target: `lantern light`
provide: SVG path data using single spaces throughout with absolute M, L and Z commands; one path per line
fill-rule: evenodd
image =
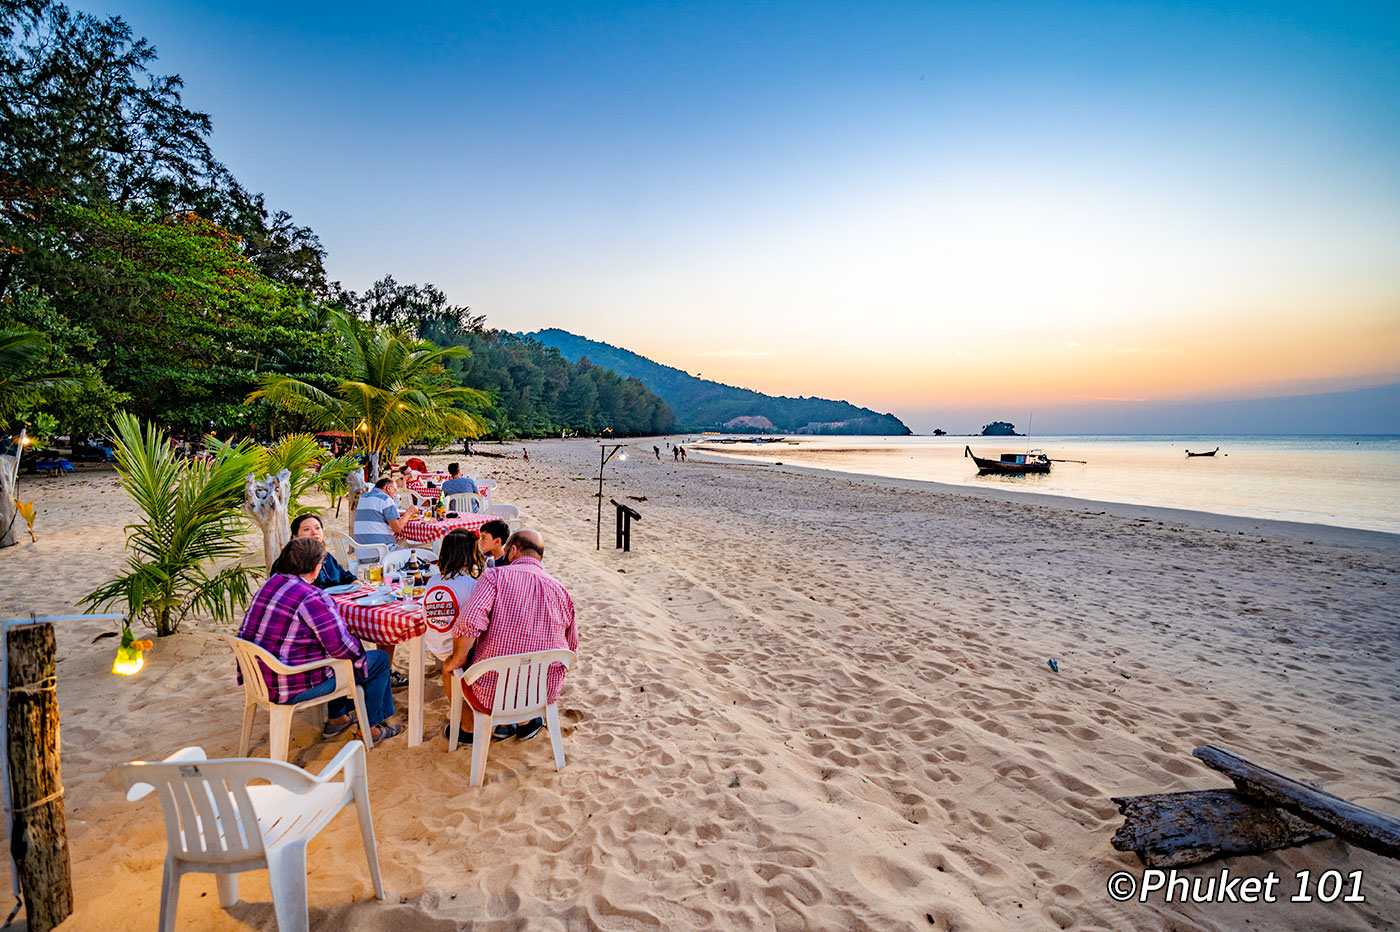
M 149 640 L 135 640 L 128 624 L 124 624 L 120 642 L 112 668 L 112 673 L 129 676 L 138 673 L 144 666 L 143 651 L 152 649 L 154 643 Z

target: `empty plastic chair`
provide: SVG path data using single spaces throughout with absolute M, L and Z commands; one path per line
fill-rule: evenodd
M 485 513 L 507 521 L 514 521 L 519 519 L 520 514 L 518 509 L 515 505 L 507 504 L 493 504 L 485 507 Z
M 385 900 L 371 816 L 363 745 L 353 742 L 346 745 L 317 776 L 286 762 L 244 758 L 208 760 L 202 747 L 186 747 L 160 762 L 131 762 L 117 768 L 131 802 L 157 791 L 164 814 L 168 845 L 163 874 L 159 927 L 162 932 L 174 932 L 181 875 L 192 872 L 216 873 L 219 904 L 226 908 L 238 901 L 238 872 L 266 868 L 279 932 L 305 932 L 309 928 L 306 858 L 307 843 L 344 807 L 354 803 L 376 898 Z M 330 852 L 340 864 L 340 852 Z M 330 779 L 343 772 L 343 781 Z

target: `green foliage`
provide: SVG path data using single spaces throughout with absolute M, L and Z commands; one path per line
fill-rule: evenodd
M 23 329 L 0 329 L 0 428 L 18 427 L 17 420 L 29 420 L 37 425 L 36 437 L 46 429 L 50 431 L 57 425 L 50 416 L 35 412 L 36 405 L 46 400 L 57 401 L 76 396 L 87 384 L 83 378 L 53 371 L 47 367 L 53 352 L 50 342 L 42 333 Z
M 585 361 L 570 364 L 557 351 L 534 340 L 496 331 L 459 333 L 456 343 L 469 349 L 471 354 L 448 364 L 461 383 L 489 393 L 493 403 L 488 413 L 490 437 L 505 439 L 520 437 L 558 436 L 562 430 L 593 435 L 609 428 L 614 436 L 656 435 L 675 429 L 675 420 L 668 405 L 635 379 L 627 379 Z
M 144 521 L 126 527 L 127 570 L 84 596 L 80 603 L 97 611 L 120 602 L 129 617 L 141 619 L 161 636 L 174 633 L 191 612 L 204 612 L 221 622 L 231 620 L 247 599 L 259 571 L 237 565 L 214 571 L 214 564 L 243 555 L 241 537 L 245 526 L 241 514 L 245 475 L 256 468 L 264 453 L 250 443 L 220 447 L 211 463 L 176 458 L 166 433 L 127 414 L 118 414 L 112 425 L 120 483 L 139 508 Z
M 466 355 L 462 348 L 439 348 L 430 343 L 339 315 L 331 322 L 347 362 L 343 378 L 330 392 L 301 379 L 268 374 L 259 379 L 258 389 L 247 397 L 250 402 L 263 398 L 301 414 L 318 428 L 342 430 L 355 436 L 358 449 L 393 459 L 402 446 L 415 440 L 444 435 L 477 437 L 486 425 L 475 412 L 489 400 L 482 393 L 450 383 L 443 367 L 445 360 Z

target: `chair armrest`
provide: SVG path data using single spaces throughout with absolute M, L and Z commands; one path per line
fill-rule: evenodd
M 365 749 L 362 741 L 356 740 L 346 743 L 341 749 L 321 770 L 318 774 L 311 776 L 311 780 L 318 785 L 327 782 L 344 770 L 346 771 L 345 779 L 347 783 L 365 774 Z

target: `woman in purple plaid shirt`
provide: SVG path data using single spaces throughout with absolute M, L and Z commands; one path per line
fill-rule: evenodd
M 356 682 L 364 688 L 366 713 L 374 727 L 371 735 L 376 742 L 402 733 L 404 727 L 385 724 L 394 711 L 389 677 L 390 663 L 388 655 L 378 650 L 365 651 L 358 639 L 349 633 L 331 598 L 313 585 L 326 553 L 323 542 L 310 537 L 293 538 L 273 564 L 271 577 L 254 596 L 237 636 L 268 650 L 289 667 L 329 657 L 354 660 Z M 327 694 L 335 688 L 334 673 L 328 668 L 281 676 L 263 668 L 273 702 L 292 703 Z M 327 704 L 328 719 L 322 737 L 335 737 L 354 723 L 352 699 L 339 696 Z

